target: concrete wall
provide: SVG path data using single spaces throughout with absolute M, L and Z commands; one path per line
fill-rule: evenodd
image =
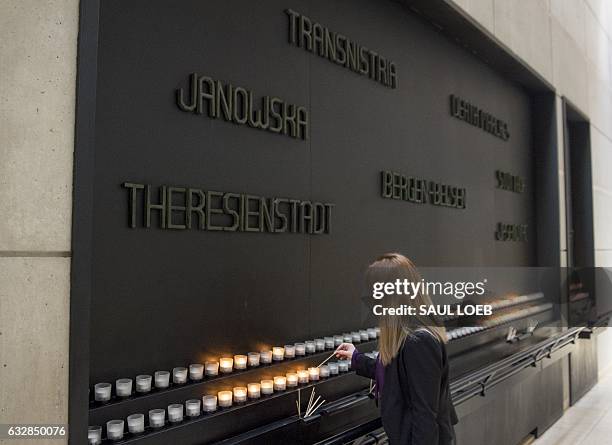
M 78 0 L 1 0 L 0 6 L 0 341 L 0 423 L 67 423 L 68 389 L 68 337 L 72 179 L 77 32 L 78 24 Z M 11 440 L 5 442 L 16 445 L 23 441 Z

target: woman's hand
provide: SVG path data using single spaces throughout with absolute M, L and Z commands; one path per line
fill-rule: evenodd
M 337 358 L 345 359 L 350 360 L 352 359 L 352 356 L 355 350 L 356 349 L 354 345 L 350 343 L 343 343 L 336 349 L 335 353 Z

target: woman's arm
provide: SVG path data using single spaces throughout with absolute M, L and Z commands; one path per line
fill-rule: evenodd
M 342 343 L 336 350 L 336 357 L 351 360 L 351 368 L 355 370 L 358 375 L 372 379 L 375 379 L 376 367 L 376 359 L 371 358 L 356 350 L 355 346 L 350 343 Z

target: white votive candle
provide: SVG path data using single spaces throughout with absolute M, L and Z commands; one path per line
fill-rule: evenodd
M 317 338 L 316 340 L 315 338 L 315 343 L 316 351 L 324 351 L 325 349 L 325 340 L 321 338 Z
M 349 366 L 348 361 L 344 360 L 342 360 L 338 362 L 338 366 L 339 372 L 346 372 L 349 370 Z
M 273 389 L 276 391 L 284 391 L 286 388 L 286 377 L 284 376 L 275 376 L 273 379 Z
M 206 376 L 217 376 L 219 371 L 219 362 L 215 361 L 209 361 L 205 362 L 205 370 Z
M 175 367 L 177 368 L 173 368 L 173 383 L 178 384 L 183 384 L 187 382 L 188 369 L 184 367 Z
M 203 411 L 208 413 L 216 411 L 217 407 L 217 396 L 215 395 L 206 395 L 202 397 L 202 401 Z
M 203 379 L 204 371 L 204 365 L 202 364 L 190 364 L 189 367 L 189 376 L 190 380 L 194 381 L 198 381 Z
M 376 339 L 376 330 L 373 328 L 368 328 L 367 330 L 369 340 Z
M 231 373 L 233 369 L 233 358 L 229 357 L 222 357 L 224 358 L 220 358 L 219 363 L 221 373 Z M 219 400 L 219 404 L 222 406 L 220 402 Z
M 248 383 L 247 388 L 248 393 L 248 397 L 252 399 L 256 399 L 260 398 L 261 391 L 261 387 L 260 383 Z
M 272 351 L 270 350 L 262 350 L 260 353 L 260 363 L 264 364 L 268 364 L 272 362 Z
M 167 388 L 169 385 L 169 379 L 170 375 L 169 371 L 156 371 L 154 375 L 155 381 L 155 387 L 158 388 Z
M 343 342 L 346 343 L 351 343 L 352 341 L 352 335 L 349 333 L 344 333 L 343 336 Z
M 273 347 L 272 352 L 273 360 L 276 361 L 282 361 L 284 358 L 284 348 L 282 347 Z
M 165 424 L 165 410 L 163 409 L 153 409 L 149 411 L 149 426 L 152 428 L 160 428 L 164 426 Z
M 286 379 L 287 387 L 294 387 L 298 385 L 298 377 L 297 373 L 293 373 L 289 372 L 291 373 L 286 373 Z
M 306 348 L 306 353 L 309 354 L 316 352 L 316 346 L 314 341 L 307 341 L 305 342 Z
M 319 375 L 321 378 L 325 378 L 329 377 L 330 373 L 330 369 L 328 365 L 323 365 L 319 367 Z
M 139 413 L 133 414 L 128 416 L 127 419 L 128 431 L 133 434 L 138 434 L 144 432 L 144 414 Z
M 249 352 L 248 355 L 248 366 L 252 367 L 256 367 L 259 366 L 260 362 L 260 353 L 256 352 Z
M 247 368 L 247 356 L 245 355 L 234 355 L 234 368 L 237 370 L 242 370 Z
M 328 365 L 330 371 L 330 375 L 337 375 L 339 371 L 338 364 L 337 362 L 330 362 Z
M 353 343 L 357 343 L 361 342 L 361 337 L 359 332 L 352 332 L 351 335 L 352 341 Z
M 222 391 L 218 392 L 218 405 L 221 407 L 231 407 L 232 405 L 233 393 L 232 391 Z
M 293 345 L 285 345 L 284 348 L 284 354 L 285 358 L 290 359 L 295 357 L 295 346 Z
M 369 340 L 369 336 L 367 331 L 365 330 L 360 330 L 359 332 L 361 339 L 361 341 L 367 341 Z
M 246 387 L 234 387 L 233 390 L 233 398 L 234 402 L 238 403 L 242 403 L 246 402 L 247 398 L 247 394 L 248 392 Z
M 183 422 L 184 410 L 183 404 L 172 404 L 168 406 L 168 418 L 169 422 L 174 423 Z
M 273 387 L 274 383 L 273 380 L 265 379 L 266 380 L 261 380 L 260 385 L 261 390 L 261 394 L 268 395 L 273 393 Z
M 111 440 L 122 440 L 124 433 L 124 420 L 111 420 L 106 423 L 107 438 Z
M 342 344 L 343 342 L 343 336 L 341 335 L 335 335 L 334 338 L 334 347 L 336 347 Z
M 319 368 L 317 367 L 310 367 L 309 369 L 308 367 L 309 380 L 311 381 L 315 381 L 319 380 Z
M 333 349 L 334 347 L 334 338 L 332 337 L 325 337 L 324 340 L 325 345 L 325 349 Z
M 129 397 L 132 393 L 132 379 L 127 378 L 124 378 L 116 380 L 116 393 L 118 397 Z
M 102 442 L 102 427 L 100 426 L 88 426 L 88 444 L 91 445 L 100 445 Z
M 186 416 L 189 417 L 198 417 L 201 413 L 201 401 L 198 399 L 190 399 L 185 402 L 185 406 Z
M 306 353 L 306 345 L 303 343 L 295 343 L 295 355 L 298 356 L 304 356 Z
M 97 383 L 94 387 L 94 395 L 95 401 L 101 402 L 105 402 L 110 400 L 111 396 L 111 391 L 112 385 L 109 383 Z
M 309 374 L 307 370 L 298 370 L 297 373 L 298 379 L 299 384 L 308 383 L 309 379 Z
M 141 393 L 146 393 L 150 392 L 151 388 L 152 376 L 150 375 L 139 375 L 137 376 L 136 377 L 136 392 Z

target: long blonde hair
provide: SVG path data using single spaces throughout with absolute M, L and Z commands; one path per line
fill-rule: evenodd
M 416 315 L 379 315 L 379 322 L 381 330 L 379 341 L 379 355 L 383 365 L 389 364 L 398 354 L 407 338 L 413 335 L 416 330 L 425 329 L 443 344 L 447 339 L 445 328 L 433 316 L 420 315 L 418 308 L 422 306 L 432 305 L 432 300 L 426 292 L 417 292 L 413 299 L 405 295 L 390 295 L 384 297 L 384 307 L 398 307 L 404 304 L 415 307 Z M 369 266 L 366 272 L 366 284 L 371 291 L 375 283 L 382 283 L 393 282 L 406 279 L 410 282 L 421 282 L 421 277 L 413 263 L 403 255 L 396 253 L 389 253 L 379 257 L 376 261 Z

